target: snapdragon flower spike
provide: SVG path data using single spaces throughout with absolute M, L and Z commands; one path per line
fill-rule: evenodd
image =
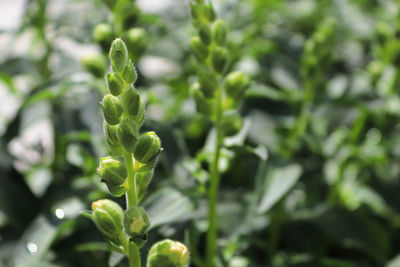
M 139 161 L 141 163 L 146 164 L 151 162 L 159 155 L 162 150 L 161 146 L 160 148 L 161 143 L 159 137 L 154 133 L 156 132 L 148 132 L 146 133 L 141 135 L 138 141 L 135 149 L 134 154 L 135 159 Z
M 156 243 L 153 245 L 149 252 L 147 260 L 147 267 L 182 267 L 186 266 L 189 262 L 189 252 L 186 246 L 179 242 L 168 239 Z
M 107 85 L 109 90 L 112 95 L 117 96 L 121 94 L 124 84 L 120 77 L 115 73 L 107 73 L 106 78 Z
M 121 145 L 127 152 L 132 153 L 134 152 L 138 138 L 138 127 L 136 123 L 133 119 L 126 118 L 121 121 L 121 122 L 118 126 L 117 132 L 118 138 L 120 141 Z
M 243 72 L 237 71 L 233 71 L 226 76 L 225 81 L 225 85 L 226 93 L 231 97 L 235 99 L 239 99 L 243 94 L 246 89 L 249 85 L 250 81 L 247 75 L 246 76 Z
M 116 38 L 113 42 L 110 49 L 109 57 L 112 63 L 112 66 L 115 72 L 122 72 L 123 68 L 124 68 L 128 61 L 128 57 L 127 50 L 125 43 L 120 38 Z
M 150 220 L 149 222 L 148 216 L 145 210 L 141 207 L 134 206 L 125 211 L 123 221 L 124 229 L 127 234 L 131 237 L 141 237 L 145 234 L 148 229 L 150 225 Z
M 131 60 L 129 60 L 128 64 L 125 66 L 122 72 L 122 77 L 126 83 L 130 84 L 135 82 L 137 78 L 137 74 L 134 66 Z
M 103 112 L 104 118 L 108 124 L 113 125 L 119 124 L 122 113 L 122 107 L 118 98 L 110 94 L 106 94 L 108 95 L 104 96 L 102 103 L 101 101 L 101 105 Z
M 117 157 L 107 156 L 109 157 L 104 157 L 100 159 L 100 164 L 97 170 L 97 172 L 104 182 L 115 186 L 119 186 L 123 184 L 124 183 L 127 176 L 127 170 L 124 161 Z
M 112 240 L 117 240 L 122 232 L 123 224 L 122 225 L 123 212 L 120 206 L 116 203 L 110 200 L 106 199 L 102 199 L 92 203 L 92 218 L 95 224 L 105 237 Z

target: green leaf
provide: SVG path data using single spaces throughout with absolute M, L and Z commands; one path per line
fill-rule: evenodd
M 144 205 L 148 214 L 151 224 L 150 229 L 158 226 L 163 224 L 177 222 L 185 220 L 190 217 L 190 213 L 194 210 L 194 206 L 192 202 L 188 198 L 178 191 L 172 188 L 164 188 L 155 192 L 145 201 Z
M 286 194 L 288 193 L 290 189 L 294 186 L 300 177 L 302 172 L 301 166 L 297 164 L 290 164 L 285 166 L 275 167 L 271 167 L 267 174 L 265 184 L 265 188 L 258 209 L 257 209 L 259 213 L 265 213 L 275 204 Z

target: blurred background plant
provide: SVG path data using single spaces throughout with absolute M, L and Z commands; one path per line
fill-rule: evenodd
M 400 197 L 398 193 L 400 186 L 400 130 L 399 65 L 400 43 L 399 5 L 397 1 L 336 0 L 332 1 L 302 0 L 295 1 L 275 0 L 212 0 L 217 17 L 222 18 L 229 32 L 227 44 L 231 65 L 228 69 L 244 72 L 253 81 L 242 99 L 241 116 L 244 120 L 240 134 L 232 139 L 233 153 L 221 153 L 222 172 L 218 208 L 219 224 L 218 253 L 221 266 L 239 267 L 252 266 L 400 266 Z M 189 3 L 185 1 L 161 0 L 118 1 L 80 0 L 2 0 L 0 4 L 0 135 L 0 266 L 128 266 L 119 254 L 108 252 L 93 224 L 78 213 L 88 208 L 93 200 L 112 197 L 96 175 L 97 160 L 106 154 L 99 102 L 106 89 L 103 75 L 107 65 L 103 41 L 97 37 L 121 35 L 127 43 L 132 28 L 145 32 L 144 46 L 132 56 L 139 70 L 139 81 L 136 85 L 141 91 L 148 113 L 143 126 L 143 131 L 154 130 L 159 135 L 164 147 L 150 189 L 153 193 L 142 200 L 151 222 L 149 245 L 143 248 L 145 256 L 154 241 L 166 238 L 184 241 L 190 248 L 193 259 L 204 258 L 207 226 L 207 202 L 205 197 L 209 177 L 207 164 L 201 152 L 209 143 L 210 122 L 198 112 L 189 87 L 196 81 L 198 62 L 190 56 L 189 39 L 199 33 L 191 24 Z M 202 266 L 198 261 L 192 260 L 192 266 Z

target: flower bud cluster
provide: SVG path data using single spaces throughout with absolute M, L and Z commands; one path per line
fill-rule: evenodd
M 144 119 L 144 104 L 139 93 L 134 86 L 137 76 L 136 70 L 128 56 L 127 47 L 121 39 L 117 38 L 112 43 L 109 54 L 112 72 L 106 74 L 106 82 L 109 92 L 102 100 L 101 105 L 104 117 L 104 129 L 106 140 L 111 150 L 114 155 L 101 158 L 97 173 L 108 188 L 111 194 L 115 196 L 121 196 L 127 192 L 127 208 L 124 212 L 117 203 L 106 199 L 96 201 L 92 203 L 92 220 L 105 238 L 110 249 L 130 256 L 128 252 L 134 246 L 141 248 L 147 241 L 147 232 L 150 226 L 150 221 L 146 212 L 139 204 L 142 199 L 152 178 L 155 164 L 158 156 L 162 150 L 160 138 L 153 132 L 146 132 L 139 136 L 139 131 Z M 149 260 L 149 266 L 185 266 L 189 259 L 188 250 L 183 244 L 169 240 L 165 240 L 154 245 Z
M 112 14 L 113 19 L 111 21 L 114 23 L 100 23 L 96 25 L 93 31 L 93 39 L 101 48 L 104 54 L 108 53 L 109 45 L 117 36 L 122 36 L 122 39 L 126 41 L 130 54 L 133 58 L 138 59 L 143 54 L 147 47 L 149 42 L 149 34 L 145 29 L 136 26 L 142 13 L 134 1 L 112 0 L 103 0 L 104 5 L 105 4 Z M 88 59 L 82 59 L 82 63 L 87 70 L 95 76 L 99 77 L 103 75 L 105 70 L 99 70 L 96 66 L 106 66 L 106 59 L 100 55 L 96 55 L 96 59 L 97 65 L 93 64 L 93 60 L 89 61 Z M 135 80 L 135 78 L 131 78 L 131 80 Z
M 224 21 L 220 19 L 216 19 L 216 14 L 210 1 L 202 0 L 191 0 L 190 5 L 192 18 L 192 22 L 199 34 L 192 37 L 189 43 L 189 47 L 198 62 L 197 81 L 191 87 L 191 93 L 196 104 L 197 111 L 211 118 L 218 112 L 215 108 L 216 94 L 217 90 L 221 90 L 220 94 L 223 102 L 223 109 L 228 112 L 223 112 L 222 119 L 222 123 L 224 130 L 223 134 L 227 136 L 236 134 L 242 127 L 243 121 L 237 110 L 245 92 L 250 83 L 248 76 L 242 72 L 238 71 L 229 72 L 230 64 L 230 53 L 228 47 L 227 35 L 228 31 Z

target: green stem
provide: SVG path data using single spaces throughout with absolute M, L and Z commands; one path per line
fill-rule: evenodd
M 206 258 L 207 267 L 211 267 L 215 266 L 215 259 L 217 255 L 217 242 L 218 220 L 217 215 L 218 193 L 219 184 L 220 178 L 220 174 L 218 168 L 219 165 L 220 151 L 222 144 L 223 139 L 221 126 L 222 110 L 222 93 L 220 89 L 216 89 L 216 110 L 215 108 L 216 113 L 215 123 L 216 133 L 216 139 L 214 152 L 212 166 L 211 164 L 210 182 L 208 194 L 208 224 Z
M 131 153 L 126 153 L 125 156 L 125 160 L 128 173 L 128 189 L 126 194 L 127 204 L 127 208 L 134 207 L 132 206 L 137 206 L 138 203 L 137 198 L 136 185 L 136 181 L 134 165 L 134 159 Z M 140 256 L 139 249 L 134 243 L 130 242 L 129 241 L 127 251 L 129 262 L 129 266 L 132 267 L 141 267 L 141 261 Z

